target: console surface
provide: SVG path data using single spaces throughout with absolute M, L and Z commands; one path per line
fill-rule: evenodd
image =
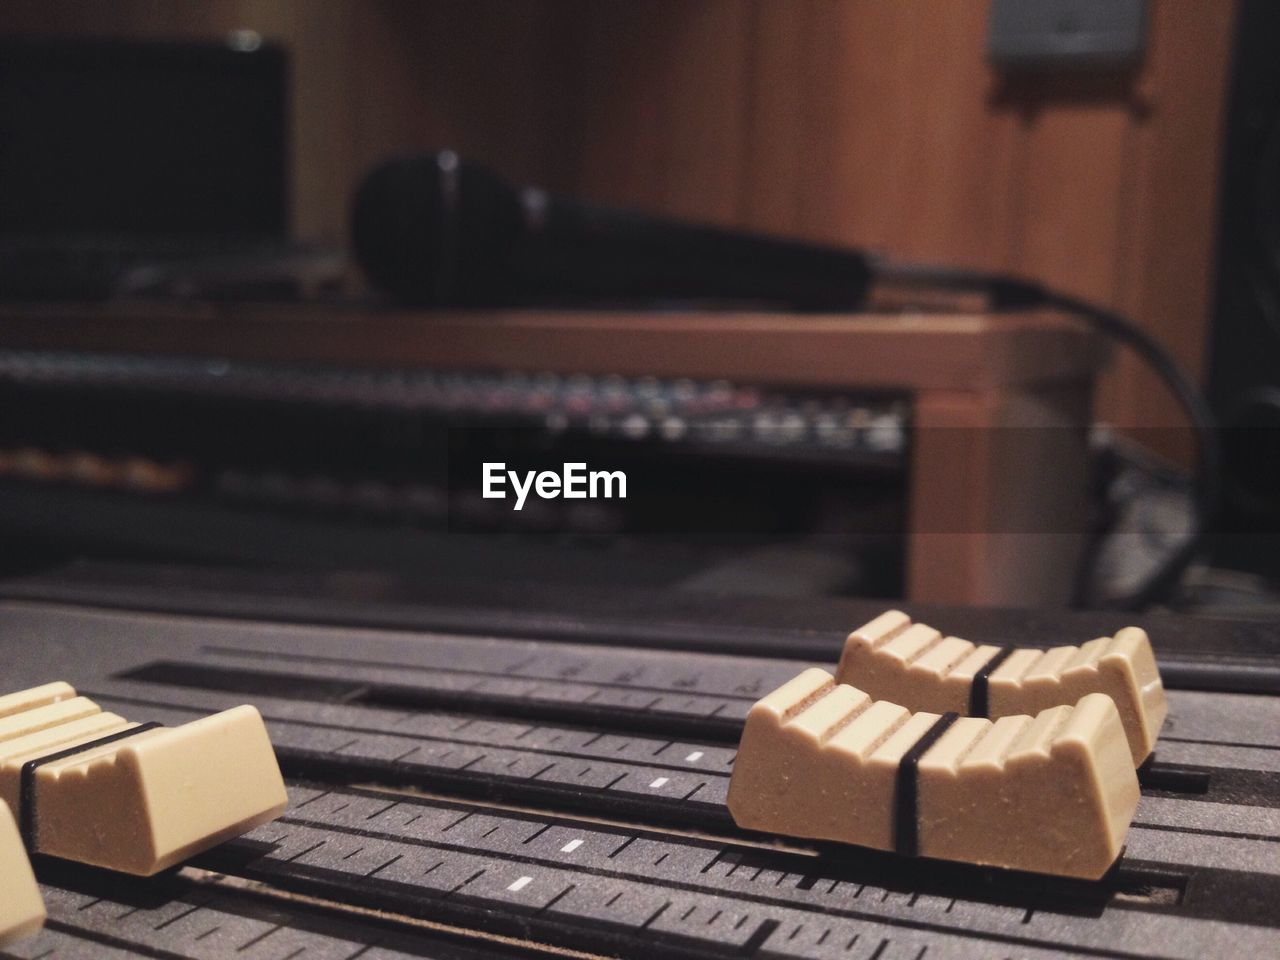
M 172 726 L 246 702 L 262 711 L 289 786 L 290 806 L 282 818 L 200 856 L 179 871 L 139 880 L 37 857 L 49 918 L 44 932 L 6 949 L 18 957 L 463 957 L 560 955 L 825 957 L 1184 956 L 1267 954 L 1280 934 L 1280 705 L 1265 636 L 1246 627 L 1171 620 L 1169 717 L 1151 762 L 1141 769 L 1142 796 L 1119 866 L 1099 882 L 1066 880 L 777 838 L 736 828 L 724 803 L 737 741 L 750 704 L 809 666 L 832 668 L 847 630 L 866 620 L 867 603 L 812 609 L 704 598 L 658 606 L 662 594 L 553 598 L 457 590 L 417 598 L 365 582 L 358 591 L 297 580 L 270 593 L 224 576 L 90 571 L 9 583 L 0 602 L 0 671 L 13 689 L 62 678 L 109 711 Z M 1093 619 L 1068 615 L 1028 636 L 1035 614 L 954 612 L 974 641 L 1044 646 L 1082 640 Z M 1160 618 L 1144 618 L 1163 668 Z M 1234 666 L 1211 691 L 1214 662 Z

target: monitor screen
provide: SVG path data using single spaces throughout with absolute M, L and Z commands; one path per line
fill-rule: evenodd
M 286 57 L 279 48 L 252 42 L 210 44 L 6 39 L 0 42 L 0 234 L 67 237 L 252 236 L 283 235 L 287 229 Z

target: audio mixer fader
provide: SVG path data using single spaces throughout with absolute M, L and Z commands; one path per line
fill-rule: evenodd
M 39 853 L 31 858 L 48 915 L 43 929 L 0 950 L 14 957 L 353 957 L 704 956 L 885 958 L 1103 956 L 1270 956 L 1280 936 L 1280 683 L 1273 638 L 1261 627 L 1141 617 L 1165 682 L 1168 712 L 1152 755 L 1136 771 L 1140 792 L 1118 862 L 1095 880 L 1002 869 L 904 853 L 781 835 L 736 824 L 727 801 L 742 727 L 753 704 L 807 672 L 832 671 L 849 630 L 880 612 L 868 603 L 733 601 L 679 594 L 582 590 L 570 599 L 508 589 L 166 570 L 88 567 L 9 583 L 0 592 L 0 673 L 13 691 L 59 677 L 105 712 L 176 729 L 248 702 L 260 711 L 284 774 L 289 804 L 282 814 L 152 877 L 134 877 Z M 910 615 L 957 630 L 977 645 L 1048 648 L 1116 636 L 1125 623 L 1114 617 L 912 608 Z M 1133 777 L 1132 758 L 1110 700 L 1085 698 L 1052 721 L 1053 729 L 1111 730 L 1111 777 Z M 990 815 L 1015 827 L 1017 795 L 1001 798 Z

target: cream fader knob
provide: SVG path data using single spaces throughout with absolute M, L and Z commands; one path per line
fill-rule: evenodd
M 45 916 L 45 908 L 26 851 L 21 842 L 16 824 L 7 807 L 0 803 L 0 947 L 35 932 L 42 926 Z
M 1151 753 L 1168 710 L 1166 698 L 1147 633 L 1129 626 L 1113 636 L 1091 640 L 1080 646 L 1061 646 L 1045 650 L 978 645 L 911 621 L 905 613 L 892 609 L 851 633 L 846 640 L 836 679 L 908 708 L 992 718 L 1036 713 L 1054 706 L 1074 703 L 1089 693 L 1103 693 L 1112 698 L 1120 715 L 1135 766 L 1139 766 Z
M 283 780 L 261 716 L 252 706 L 242 706 L 174 728 L 134 723 L 101 708 L 63 683 L 56 683 L 0 698 L 0 797 L 16 817 L 24 845 L 31 851 L 138 875 L 151 875 L 280 815 L 288 803 Z
M 758 701 L 748 714 L 728 793 L 728 806 L 739 827 L 773 833 L 854 844 L 898 853 L 1090 879 L 1101 877 L 1117 859 L 1140 796 L 1119 713 L 1106 695 L 1089 694 L 1074 705 L 996 721 L 925 712 L 915 713 L 834 681 L 826 672 L 814 667 Z

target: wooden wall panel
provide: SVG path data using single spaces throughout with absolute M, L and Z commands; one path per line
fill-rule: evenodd
M 1203 377 L 1214 282 L 1219 170 L 1225 133 L 1225 94 L 1230 84 L 1230 52 L 1235 21 L 1235 3 L 1186 4 L 1165 0 L 1154 5 L 1151 26 L 1151 51 L 1138 93 L 1149 110 L 1135 130 L 1132 158 L 1133 208 L 1129 233 L 1117 252 L 1124 265 L 1123 284 L 1114 302 L 1143 322 L 1196 378 Z M 1153 375 L 1129 358 L 1118 374 L 1129 389 L 1108 412 L 1118 422 L 1160 429 L 1184 423 L 1175 406 Z M 1188 437 L 1162 434 L 1162 445 L 1175 452 L 1188 449 Z
M 741 179 L 748 151 L 747 122 L 750 103 L 747 64 L 752 8 L 738 0 L 653 0 L 643 3 L 592 0 L 579 7 L 582 71 L 573 93 L 580 124 L 579 187 L 589 197 L 677 216 L 733 224 L 738 221 Z
M 692 188 L 681 212 L 688 216 L 836 242 L 852 243 L 914 257 L 949 260 L 957 249 L 970 251 L 973 264 L 995 265 L 1011 215 L 1012 119 L 987 108 L 992 75 L 984 61 L 985 9 L 978 4 L 940 4 L 926 0 L 832 2 L 828 0 L 751 0 L 728 8 L 748 12 L 748 64 L 742 92 L 724 82 L 733 69 L 694 82 L 687 69 L 693 63 L 732 63 L 739 45 L 739 13 L 703 44 L 704 59 L 677 60 L 667 69 L 665 57 L 645 57 L 643 69 L 630 59 L 670 44 L 639 39 L 642 29 L 668 34 L 672 19 L 657 17 L 658 28 L 638 11 L 625 15 L 649 27 L 617 23 L 614 4 L 594 4 L 596 23 L 605 19 L 628 38 L 621 59 L 609 45 L 595 48 L 595 72 L 581 84 L 589 155 L 584 184 L 598 198 L 653 207 L 653 190 L 633 185 L 648 157 L 669 155 L 691 115 L 721 128 L 716 143 L 732 142 L 731 130 L 745 104 L 745 137 L 741 156 L 707 148 L 700 154 L 698 170 L 715 161 L 719 185 L 738 184 L 739 202 L 731 212 L 725 206 L 725 186 Z M 663 127 L 658 146 L 646 151 L 645 127 Z M 650 172 L 659 178 L 670 164 L 660 159 Z M 676 213 L 675 203 L 658 207 Z M 673 106 L 670 90 L 680 91 Z
M 822 13 L 811 0 L 798 0 L 794 5 L 752 4 L 749 41 L 750 53 L 746 94 L 749 105 L 746 134 L 746 147 L 739 193 L 738 213 L 744 224 L 754 229 L 781 235 L 795 235 L 804 231 L 801 209 L 802 194 L 819 156 L 819 130 L 814 129 L 811 66 L 814 62 L 813 26 Z
M 1124 104 L 1073 103 L 1050 107 L 1038 106 L 1025 121 L 1019 144 L 1024 170 L 1016 229 L 1010 231 L 1011 242 L 1005 266 L 1085 297 L 1106 302 L 1115 298 L 1120 263 L 1116 253 L 1122 224 L 1131 216 L 1127 160 L 1130 137 L 1128 112 Z

